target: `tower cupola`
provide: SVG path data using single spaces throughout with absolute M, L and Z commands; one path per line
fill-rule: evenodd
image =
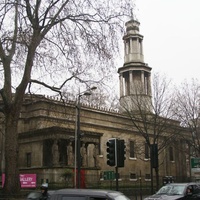
M 126 22 L 126 33 L 123 38 L 124 42 L 125 54 L 124 61 L 125 63 L 134 62 L 144 62 L 143 51 L 142 40 L 143 42 L 143 36 L 139 34 L 139 27 L 140 23 L 134 20 L 133 20 Z
M 134 102 L 139 99 L 144 106 L 151 105 L 151 69 L 148 64 L 144 63 L 143 48 L 143 37 L 139 31 L 139 27 L 140 23 L 133 19 L 125 23 L 126 29 L 125 35 L 123 36 L 124 44 L 124 65 L 118 69 L 120 85 L 120 105 L 129 109 L 133 110 L 137 109 Z

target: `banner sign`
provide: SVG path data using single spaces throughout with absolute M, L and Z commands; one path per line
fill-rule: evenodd
M 20 174 L 19 176 L 20 180 L 21 188 L 36 188 L 36 174 Z M 4 187 L 5 179 L 5 175 L 3 172 L 2 177 L 2 188 Z
M 36 188 L 36 174 L 20 174 L 20 178 L 21 188 Z

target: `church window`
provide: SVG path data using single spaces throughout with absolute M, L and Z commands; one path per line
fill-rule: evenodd
M 145 180 L 147 181 L 151 180 L 151 178 L 150 174 L 145 174 Z
M 31 167 L 31 153 L 29 152 L 30 153 L 26 153 L 26 167 Z
M 134 141 L 130 141 L 130 158 L 135 158 L 136 157 L 135 154 L 135 142 Z
M 135 180 L 137 179 L 137 177 L 136 173 L 130 173 L 130 179 Z

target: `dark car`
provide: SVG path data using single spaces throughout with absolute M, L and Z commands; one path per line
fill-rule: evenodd
M 52 195 L 51 194 L 50 200 L 131 200 L 122 193 L 117 191 L 108 190 L 90 189 L 63 189 L 55 191 Z
M 26 200 L 40 200 L 42 198 L 42 194 L 41 191 L 34 191 L 30 192 L 27 196 Z M 51 194 L 55 192 L 55 190 L 49 190 L 48 192 L 49 196 L 48 194 L 49 198 L 48 196 L 49 199 L 51 195 L 53 195 Z
M 145 200 L 179 200 L 177 199 L 186 200 L 193 199 L 200 200 L 200 184 L 196 183 L 170 183 L 160 188 L 160 190 L 155 194 L 144 199 Z

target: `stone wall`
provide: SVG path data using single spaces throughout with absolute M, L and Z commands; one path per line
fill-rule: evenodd
M 75 124 L 76 115 L 75 114 L 75 102 L 63 102 L 58 100 L 46 98 L 42 96 L 42 97 L 31 100 L 27 99 L 22 110 L 19 126 L 19 165 L 22 173 L 33 173 L 37 172 L 41 176 L 45 169 L 53 172 L 56 168 L 57 173 L 63 172 L 63 168 L 68 169 L 73 173 L 74 167 L 74 162 L 70 163 L 67 157 L 67 146 L 71 143 L 73 148 L 72 152 L 75 153 L 74 136 L 76 127 Z M 126 148 L 126 153 L 125 168 L 119 168 L 119 174 L 122 176 L 130 176 L 130 174 L 136 174 L 137 178 L 141 175 L 145 177 L 146 174 L 150 174 L 150 159 L 144 159 L 144 146 L 145 140 L 134 127 L 130 119 L 126 116 L 115 111 L 102 108 L 97 108 L 90 105 L 81 105 L 80 116 L 80 128 L 83 135 L 81 139 L 81 146 L 85 146 L 86 157 L 87 155 L 86 161 L 82 160 L 82 168 L 87 175 L 96 175 L 98 180 L 103 171 L 112 171 L 116 169 L 107 165 L 107 161 L 106 142 L 111 138 L 125 139 Z M 174 162 L 170 162 L 168 158 L 169 157 L 167 148 L 159 155 L 159 172 L 160 176 L 164 176 L 168 175 L 175 176 L 186 176 L 186 161 L 185 156 L 178 152 L 174 154 L 176 156 Z M 135 158 L 130 158 L 130 149 L 129 145 L 130 141 L 135 141 L 138 147 L 138 151 Z M 53 159 L 52 147 L 55 140 L 57 141 L 59 152 L 59 161 L 55 163 Z M 30 166 L 27 165 L 27 157 L 30 152 L 31 156 Z M 94 155 L 94 149 L 95 151 L 95 158 Z

